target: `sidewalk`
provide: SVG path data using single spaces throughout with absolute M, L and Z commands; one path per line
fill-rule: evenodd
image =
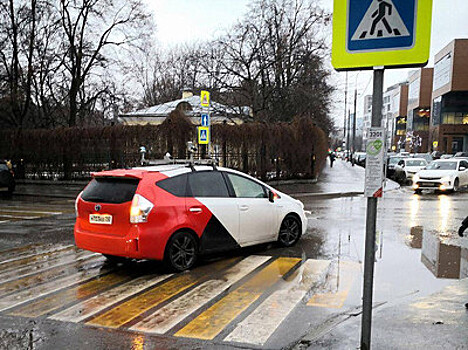
M 317 182 L 313 184 L 291 184 L 275 186 L 281 191 L 287 193 L 296 198 L 307 197 L 341 197 L 361 195 L 364 194 L 365 173 L 365 169 L 356 165 L 354 167 L 348 162 L 338 159 L 334 163 L 331 169 L 328 160 Z M 401 187 L 395 182 L 387 179 L 385 189 L 385 191 L 392 191 Z
M 454 283 L 439 292 L 412 302 L 404 302 L 397 305 L 383 305 L 374 309 L 373 316 L 371 345 L 373 349 L 410 349 L 415 350 L 450 349 L 468 349 L 468 310 L 464 308 L 464 303 L 468 302 L 468 278 Z M 355 349 L 359 345 L 361 314 L 358 312 L 348 315 L 347 319 L 327 334 L 319 338 L 313 339 L 304 338 L 300 343 L 296 345 L 295 349 Z

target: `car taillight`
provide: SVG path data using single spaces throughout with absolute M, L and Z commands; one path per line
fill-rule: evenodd
M 135 194 L 132 201 L 130 211 L 130 223 L 142 223 L 147 222 L 147 218 L 150 212 L 154 206 L 151 202 L 142 196 L 137 194 Z
M 78 209 L 78 202 L 80 198 L 82 193 L 84 192 L 82 190 L 77 197 L 75 201 L 75 213 L 77 218 L 79 214 Z

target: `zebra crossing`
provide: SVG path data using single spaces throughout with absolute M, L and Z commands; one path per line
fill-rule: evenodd
M 298 306 L 309 308 L 341 305 L 353 283 L 359 264 L 351 262 L 344 262 L 342 272 L 347 274 L 343 286 L 335 290 L 338 301 L 333 299 L 333 291 L 328 286 L 330 280 L 335 284 L 336 261 L 254 255 L 243 257 L 233 257 L 203 264 L 192 270 L 178 274 L 165 273 L 157 264 L 150 262 L 133 262 L 122 265 L 111 265 L 99 254 L 81 250 L 69 245 L 33 245 L 0 253 L 0 315 L 49 319 L 57 321 L 83 324 L 87 326 L 128 330 L 137 333 L 162 335 L 180 338 L 249 344 L 257 346 L 264 346 Z M 318 306 L 317 298 L 322 295 Z M 326 289 L 326 299 L 322 294 Z
M 26 220 L 34 220 L 49 217 L 56 216 L 66 213 L 64 212 L 70 213 L 73 211 L 69 210 L 61 210 L 57 208 L 43 208 L 39 206 L 27 206 L 29 207 L 22 206 L 18 206 L 10 205 L 0 207 L 0 224 L 4 223 L 11 222 Z

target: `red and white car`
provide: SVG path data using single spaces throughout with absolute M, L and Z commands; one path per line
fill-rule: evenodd
M 150 167 L 105 171 L 93 174 L 93 179 L 78 197 L 76 201 L 77 218 L 74 231 L 76 244 L 79 248 L 101 253 L 111 260 L 127 258 L 163 260 L 173 270 L 180 271 L 192 268 L 200 254 L 233 249 L 277 240 L 282 246 L 290 246 L 296 243 L 307 228 L 307 220 L 302 203 L 243 173 L 231 169 L 202 165 L 161 165 Z

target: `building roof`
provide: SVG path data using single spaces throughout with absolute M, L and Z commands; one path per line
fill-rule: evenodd
M 177 109 L 181 110 L 196 124 L 198 124 L 200 114 L 208 110 L 200 105 L 200 95 L 194 95 L 189 97 L 179 99 L 165 103 L 153 106 L 132 112 L 123 114 L 119 116 L 119 120 L 130 124 L 135 123 L 147 122 L 154 123 L 162 123 L 168 115 L 173 111 Z M 211 123 L 233 122 L 240 121 L 249 117 L 250 113 L 249 107 L 243 106 L 240 107 L 224 105 L 213 101 L 211 101 L 210 111 L 211 117 Z

